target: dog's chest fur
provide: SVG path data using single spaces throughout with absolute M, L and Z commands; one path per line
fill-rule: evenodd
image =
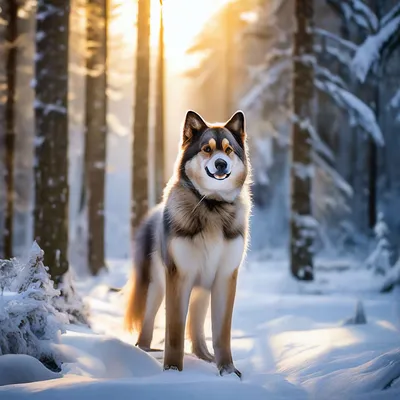
M 192 277 L 194 284 L 207 288 L 211 287 L 217 273 L 231 273 L 240 265 L 245 249 L 245 239 L 247 226 L 245 205 L 239 200 L 234 204 L 204 201 L 199 202 L 192 194 L 182 190 L 172 193 L 164 211 L 164 233 L 167 239 L 169 256 L 175 267 Z
M 194 285 L 210 289 L 217 273 L 230 274 L 239 266 L 242 258 L 244 247 L 244 241 L 243 237 L 239 236 L 237 238 L 228 240 L 224 239 L 222 235 L 217 232 L 210 232 L 203 234 L 198 234 L 192 238 L 176 237 L 172 238 L 170 245 L 170 250 L 177 268 L 182 272 L 188 275 L 193 281 Z

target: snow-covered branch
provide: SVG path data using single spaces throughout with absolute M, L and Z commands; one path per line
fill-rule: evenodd
M 352 197 L 354 193 L 352 188 L 348 182 L 333 168 L 321 157 L 317 153 L 313 152 L 313 160 L 316 165 L 329 175 L 332 180 L 337 188 L 350 198 Z
M 337 35 L 323 29 L 318 28 L 314 28 L 315 36 L 314 47 L 314 51 L 323 55 L 326 53 L 333 57 L 340 62 L 344 66 L 350 68 L 351 62 L 358 47 L 350 41 L 344 39 Z
M 274 66 L 263 73 L 258 79 L 258 81 L 242 98 L 239 105 L 242 109 L 246 111 L 251 109 L 256 104 L 264 97 L 265 93 L 271 86 L 277 82 L 282 75 L 288 71 L 290 67 L 290 63 L 283 60 L 282 62 Z
M 396 92 L 394 96 L 391 99 L 389 105 L 392 108 L 396 108 L 400 107 L 400 87 Z
M 365 2 L 361 0 L 328 0 L 328 2 L 340 12 L 347 22 L 354 21 L 356 24 L 369 32 L 373 32 L 377 30 L 378 26 L 378 20 L 375 13 L 371 10 Z
M 369 36 L 367 38 L 359 47 L 352 62 L 352 68 L 359 81 L 364 82 L 368 73 L 374 62 L 378 61 L 382 53 L 388 45 L 400 35 L 400 5 L 397 5 L 383 18 L 376 33 Z
M 353 117 L 352 122 L 358 125 L 364 130 L 369 133 L 378 146 L 384 146 L 384 138 L 373 111 L 370 107 L 359 98 L 353 94 L 337 85 L 335 82 L 329 81 L 324 81 L 316 78 L 315 83 L 318 89 L 328 94 L 340 107 L 344 109 Z

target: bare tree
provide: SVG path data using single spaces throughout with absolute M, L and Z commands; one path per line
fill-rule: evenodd
M 38 0 L 37 4 L 36 25 L 35 87 L 35 125 L 36 135 L 35 140 L 36 160 L 34 170 L 35 188 L 34 235 L 45 254 L 45 262 L 56 285 L 62 283 L 63 276 L 68 270 L 68 211 L 69 197 L 68 174 L 68 47 L 70 2 L 66 0 L 62 2 L 58 0 Z
M 315 221 L 312 216 L 312 142 L 311 138 L 312 122 L 312 108 L 314 87 L 313 76 L 313 38 L 312 34 L 313 18 L 313 0 L 295 0 L 295 19 L 296 29 L 294 33 L 293 53 L 293 99 L 294 119 L 292 137 L 291 193 L 291 236 L 290 240 L 291 270 L 294 277 L 301 280 L 313 280 L 313 242 L 315 231 Z
M 7 0 L 1 9 L 5 23 L 5 30 L 4 34 L 5 44 L 5 61 L 6 65 L 5 70 L 6 77 L 5 88 L 5 96 L 4 119 L 5 128 L 4 139 L 4 156 L 5 198 L 4 227 L 4 257 L 9 258 L 13 257 L 13 238 L 14 204 L 15 195 L 14 180 L 15 142 L 16 131 L 15 133 L 15 102 L 16 80 L 17 47 L 16 43 L 18 34 L 17 25 L 18 4 L 16 0 Z
M 106 158 L 107 124 L 107 36 L 109 0 L 87 0 L 87 52 L 86 109 L 85 161 L 85 169 L 84 173 L 85 181 L 84 188 L 88 219 L 88 266 L 94 276 L 105 266 L 105 220 L 104 215 Z
M 165 72 L 164 51 L 164 34 L 163 11 L 161 6 L 160 13 L 159 43 L 157 67 L 156 106 L 155 140 L 155 169 L 156 191 L 156 201 L 160 203 L 165 182 L 165 152 L 164 129 L 165 124 L 164 117 L 164 76 Z M 162 7 L 162 0 L 159 1 Z
M 147 213 L 148 207 L 148 130 L 150 73 L 150 46 L 149 42 L 150 34 L 150 0 L 138 0 L 137 39 L 136 70 L 136 80 L 133 135 L 133 160 L 132 183 L 132 229 L 134 230 L 140 223 L 143 217 Z

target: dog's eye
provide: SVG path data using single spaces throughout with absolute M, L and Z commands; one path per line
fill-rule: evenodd
M 211 153 L 212 150 L 210 146 L 206 145 L 208 146 L 204 146 L 203 149 L 203 151 L 207 153 Z
M 234 150 L 230 147 L 228 147 L 225 152 L 226 152 L 227 155 L 231 154 L 233 151 Z

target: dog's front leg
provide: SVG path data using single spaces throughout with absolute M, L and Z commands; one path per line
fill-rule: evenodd
M 180 272 L 176 267 L 168 268 L 166 275 L 166 333 L 164 363 L 164 370 L 175 369 L 182 371 L 183 367 L 184 347 L 184 335 L 187 312 L 192 286 L 191 281 L 188 276 Z
M 224 271 L 218 272 L 212 288 L 211 302 L 212 320 L 212 325 L 213 345 L 217 366 L 221 375 L 233 373 L 241 377 L 241 373 L 234 367 L 231 351 L 231 328 L 233 308 L 236 291 L 236 286 L 238 270 L 237 269 L 232 273 L 228 274 Z

